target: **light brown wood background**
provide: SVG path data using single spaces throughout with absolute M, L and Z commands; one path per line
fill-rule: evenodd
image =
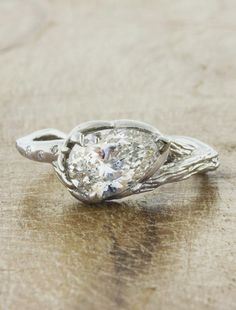
M 0 222 L 0 309 L 82 309 L 187 310 L 236 309 L 235 240 L 235 184 L 236 167 L 235 160 L 236 138 L 236 2 L 232 0 L 125 0 L 88 0 L 0 0 L 0 100 L 1 140 L 0 167 L 1 171 Z M 52 127 L 68 131 L 81 122 L 94 119 L 114 119 L 129 118 L 148 122 L 168 134 L 183 134 L 198 138 L 214 146 L 220 152 L 221 166 L 217 172 L 195 177 L 184 182 L 164 186 L 152 193 L 95 207 L 87 207 L 75 201 L 58 181 L 50 166 L 27 161 L 18 154 L 14 147 L 15 139 L 38 129 Z

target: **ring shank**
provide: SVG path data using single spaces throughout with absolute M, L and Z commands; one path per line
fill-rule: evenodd
M 58 151 L 63 144 L 64 140 L 67 136 L 66 134 L 58 130 L 48 128 L 50 129 L 45 129 L 37 131 L 31 134 L 17 140 L 16 142 L 16 146 L 21 155 L 31 160 L 40 162 L 51 163 L 56 160 L 58 155 Z
M 171 141 L 171 148 L 169 157 L 166 162 L 157 172 L 157 173 L 144 183 L 139 191 L 139 192 L 143 192 L 151 190 L 160 186 L 164 184 L 184 180 L 197 173 L 203 173 L 209 171 L 215 170 L 219 165 L 218 153 L 214 149 L 208 145 L 198 140 L 189 137 L 177 136 L 167 136 L 168 140 Z

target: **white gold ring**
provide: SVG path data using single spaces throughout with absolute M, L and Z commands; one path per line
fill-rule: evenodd
M 195 139 L 188 137 L 163 135 L 155 128 L 144 123 L 130 120 L 117 120 L 115 121 L 93 121 L 84 123 L 73 129 L 69 135 L 54 129 L 47 129 L 38 131 L 17 140 L 16 145 L 19 152 L 28 159 L 52 164 L 58 177 L 75 198 L 86 203 L 94 203 L 106 200 L 116 199 L 153 190 L 163 184 L 184 180 L 194 174 L 214 170 L 219 166 L 218 153 L 211 147 Z

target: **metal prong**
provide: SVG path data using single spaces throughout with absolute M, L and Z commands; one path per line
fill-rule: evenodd
M 78 133 L 73 134 L 70 138 L 70 142 L 79 144 L 79 145 L 83 146 L 84 144 L 84 140 L 85 136 L 81 133 L 80 132 Z
M 61 148 L 61 153 L 66 154 L 68 153 L 70 149 L 68 147 L 64 146 Z

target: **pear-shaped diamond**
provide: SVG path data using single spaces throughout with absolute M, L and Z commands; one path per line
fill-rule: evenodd
M 149 132 L 138 129 L 130 128 L 118 128 L 114 129 L 107 129 L 95 131 L 91 133 L 85 134 L 82 145 L 78 143 L 73 146 L 66 162 L 68 176 L 78 191 L 88 198 L 99 201 L 116 195 L 136 185 L 153 166 L 157 160 L 159 153 L 158 147 L 154 139 L 153 135 Z

